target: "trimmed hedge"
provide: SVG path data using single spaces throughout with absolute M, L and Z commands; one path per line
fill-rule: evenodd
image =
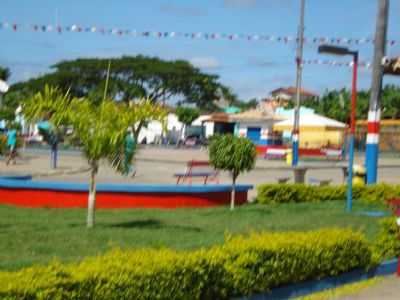
M 16 272 L 0 272 L 0 299 L 8 299 L 136 299 L 223 299 L 265 291 L 276 286 L 335 275 L 357 268 L 367 268 L 371 262 L 371 250 L 363 236 L 349 230 L 327 229 L 305 233 L 292 232 L 286 233 L 266 233 L 230 238 L 223 245 L 191 252 L 179 252 L 171 250 L 147 250 L 127 251 L 115 250 L 103 256 L 88 258 L 78 264 L 62 265 L 57 263 L 47 267 L 32 267 Z
M 380 231 L 374 244 L 373 247 L 374 260 L 379 261 L 386 259 L 391 259 L 396 257 L 400 257 L 400 229 L 396 222 L 396 217 L 389 217 L 381 220 L 380 223 Z
M 342 200 L 346 199 L 346 185 L 332 186 L 317 186 L 301 184 L 264 184 L 257 187 L 257 202 L 262 204 L 285 203 L 310 202 L 316 202 L 338 200 Z M 362 200 L 371 203 L 385 203 L 389 198 L 400 197 L 400 185 L 376 184 L 378 185 L 353 185 L 353 198 Z

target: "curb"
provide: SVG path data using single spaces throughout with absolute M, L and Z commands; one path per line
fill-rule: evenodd
M 396 273 L 397 269 L 397 259 L 392 259 L 394 260 L 385 261 L 375 268 L 367 271 L 363 269 L 359 269 L 333 277 L 323 278 L 325 279 L 304 282 L 272 289 L 270 292 L 249 296 L 248 297 L 234 298 L 237 300 L 281 300 L 304 296 L 317 292 L 364 280 L 379 276 L 387 276 Z
M 74 174 L 83 173 L 90 171 L 90 168 L 88 167 L 82 167 L 77 169 L 61 170 L 52 171 L 41 173 L 34 173 L 31 175 L 33 179 L 34 178 L 47 177 L 53 176 L 64 175 L 70 175 Z

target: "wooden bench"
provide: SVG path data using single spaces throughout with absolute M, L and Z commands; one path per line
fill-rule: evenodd
M 219 184 L 218 174 L 219 176 L 219 171 L 213 168 L 208 161 L 202 161 L 192 160 L 187 162 L 187 166 L 185 172 L 175 173 L 174 175 L 177 179 L 177 185 L 181 182 L 184 183 L 185 181 L 191 184 L 194 177 L 199 178 L 204 178 L 204 184 L 207 184 L 208 181 L 214 181 Z

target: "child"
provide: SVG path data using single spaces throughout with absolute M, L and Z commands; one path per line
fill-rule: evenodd
M 128 127 L 128 131 L 125 139 L 124 156 L 124 160 L 125 167 L 127 174 L 131 173 L 131 177 L 135 177 L 136 173 L 135 169 L 134 168 L 131 163 L 135 151 L 136 145 L 136 143 L 134 138 L 132 129 Z
M 16 164 L 16 159 L 15 161 L 16 153 L 17 136 L 17 132 L 16 129 L 9 129 L 7 132 L 7 145 L 9 152 L 8 151 L 8 156 L 6 162 L 7 166 L 12 160 L 13 164 Z

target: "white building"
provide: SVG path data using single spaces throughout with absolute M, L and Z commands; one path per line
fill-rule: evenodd
M 255 109 L 236 114 L 230 116 L 230 120 L 236 123 L 235 130 L 235 134 L 244 137 L 248 138 L 256 144 L 261 145 L 266 145 L 273 144 L 275 139 L 273 129 L 274 124 L 278 122 L 286 119 L 286 118 L 272 114 L 268 112 Z
M 146 144 L 157 143 L 161 143 L 163 137 L 167 137 L 167 139 L 171 139 L 176 140 L 177 138 L 182 139 L 185 137 L 185 128 L 184 124 L 179 121 L 177 116 L 173 113 L 169 113 L 167 117 L 166 124 L 166 132 L 163 132 L 163 127 L 160 121 L 153 121 L 149 122 L 147 126 L 141 129 L 138 139 L 139 143 L 145 142 Z M 209 115 L 202 115 L 192 122 L 191 126 L 204 126 L 204 133 L 206 138 L 211 136 L 214 132 L 214 123 L 207 121 L 210 117 Z

